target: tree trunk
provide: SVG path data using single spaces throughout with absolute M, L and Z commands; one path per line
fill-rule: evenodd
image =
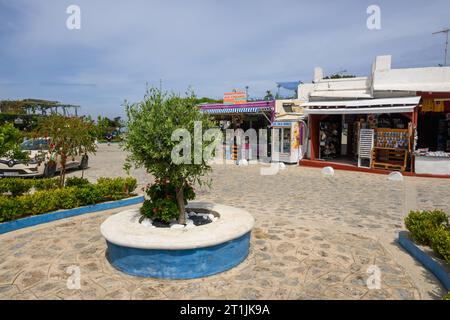
M 184 183 L 180 188 L 176 190 L 176 198 L 179 211 L 179 214 L 178 223 L 181 224 L 185 225 L 186 223 L 185 211 L 184 196 Z
M 61 161 L 61 165 L 60 180 L 59 185 L 60 183 L 60 188 L 63 188 L 65 183 L 66 165 L 66 158 L 62 158 Z

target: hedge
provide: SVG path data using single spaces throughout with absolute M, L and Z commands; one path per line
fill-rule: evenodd
M 0 195 L 10 195 L 16 197 L 30 192 L 33 188 L 38 191 L 47 190 L 58 188 L 59 184 L 59 179 L 35 179 L 13 178 L 2 178 L 0 181 Z
M 430 246 L 437 255 L 445 259 L 450 264 L 450 226 L 448 214 L 440 210 L 434 210 L 432 211 L 411 211 L 405 219 L 406 228 L 410 231 L 412 239 L 419 244 Z
M 123 199 L 131 196 L 137 185 L 136 179 L 130 177 L 126 178 L 101 178 L 94 184 L 84 181 L 71 182 L 72 185 L 64 188 L 54 188 L 35 192 L 18 196 L 0 196 L 0 222 L 14 220 L 32 215 L 37 215 L 57 210 L 75 208 L 81 206 L 89 205 L 107 201 Z

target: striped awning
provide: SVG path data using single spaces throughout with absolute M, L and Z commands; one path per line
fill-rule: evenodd
M 233 107 L 227 107 L 223 108 L 202 109 L 200 110 L 203 112 L 213 114 L 227 114 L 248 113 L 258 113 L 262 111 L 270 111 L 273 109 L 270 107 L 245 107 L 241 108 Z

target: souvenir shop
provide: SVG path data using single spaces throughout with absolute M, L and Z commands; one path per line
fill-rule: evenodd
M 223 104 L 207 104 L 199 106 L 201 111 L 210 114 L 218 124 L 223 131 L 224 143 L 224 155 L 226 160 L 237 160 L 244 158 L 249 160 L 266 158 L 270 157 L 271 148 L 270 145 L 270 130 L 271 124 L 274 120 L 275 108 L 275 101 L 257 101 L 255 102 L 249 102 L 231 105 Z M 252 141 L 247 137 L 239 144 L 236 137 L 233 144 L 226 144 L 225 138 L 227 129 L 241 129 L 245 132 L 249 129 L 255 129 L 258 141 Z M 268 137 L 268 145 L 259 144 L 258 129 L 267 129 Z
M 376 99 L 367 100 L 310 102 L 304 105 L 306 108 L 305 113 L 309 115 L 309 134 L 310 142 L 309 159 L 314 160 L 338 163 L 346 165 L 378 169 L 406 171 L 411 169 L 411 156 L 414 146 L 414 125 L 420 97 L 410 97 L 408 98 Z
M 450 93 L 418 93 L 422 98 L 422 102 L 419 110 L 417 124 L 417 135 L 418 135 L 416 152 L 414 154 L 414 167 L 416 173 L 425 174 L 446 175 L 450 175 Z

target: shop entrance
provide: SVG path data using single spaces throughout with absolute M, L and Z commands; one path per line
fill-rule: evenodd
M 450 116 L 448 116 L 446 112 L 424 112 L 419 114 L 417 127 L 418 133 L 418 138 L 417 147 L 420 149 L 427 149 L 434 152 L 438 151 L 445 152 L 450 152 Z
M 271 130 L 269 130 L 270 126 L 270 114 L 259 112 L 261 113 L 222 114 L 215 116 L 215 120 L 218 122 L 219 126 L 223 131 L 224 143 L 224 152 L 226 160 L 238 160 L 245 158 L 248 160 L 267 160 L 271 155 Z M 234 130 L 241 129 L 245 132 L 250 129 L 255 129 L 257 141 L 253 143 L 251 143 L 247 136 L 238 146 L 238 140 L 235 136 L 233 145 L 227 147 L 225 139 L 227 129 L 232 129 Z M 266 145 L 259 141 L 260 138 L 258 133 L 260 129 L 267 129 L 267 143 Z
M 402 114 L 343 114 L 341 115 L 326 115 L 322 116 L 319 122 L 319 159 L 349 165 L 357 165 L 358 159 L 359 142 L 361 129 L 374 129 L 374 139 L 377 139 L 377 131 L 385 131 L 390 129 L 394 132 L 396 130 L 407 130 L 408 124 L 411 120 L 406 116 Z M 396 137 L 394 133 L 389 133 L 389 139 L 392 140 Z

